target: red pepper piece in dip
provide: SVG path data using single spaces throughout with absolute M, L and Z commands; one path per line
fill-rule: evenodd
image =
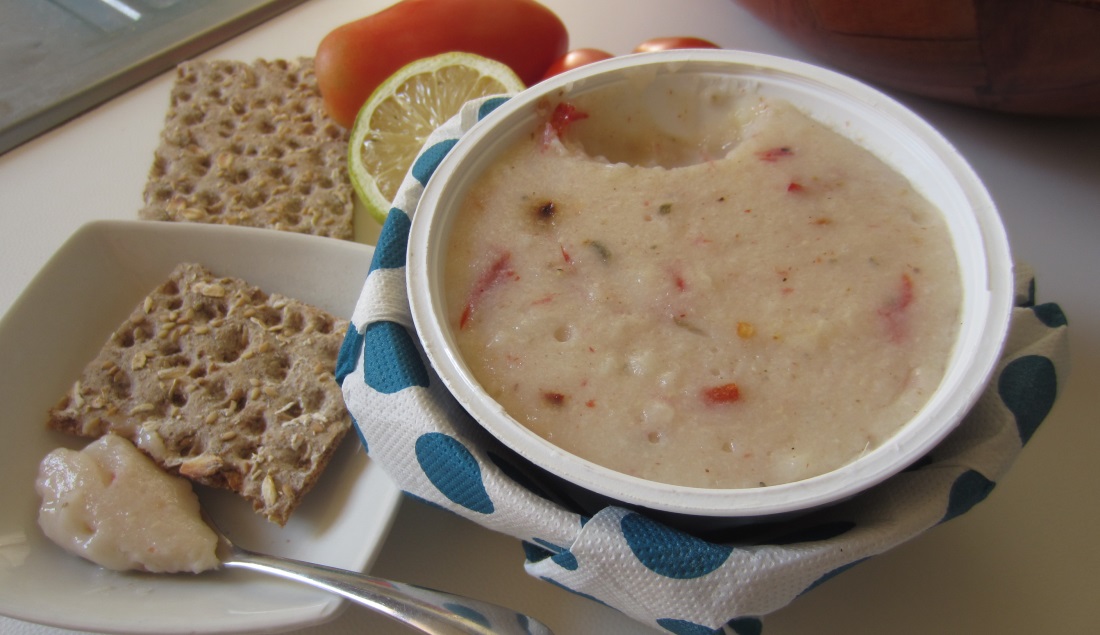
M 705 402 L 712 405 L 725 404 L 732 403 L 740 400 L 740 390 L 737 384 L 733 382 L 707 388 L 702 391 L 702 397 Z
M 756 153 L 756 155 L 761 161 L 770 162 L 776 162 L 782 158 L 793 156 L 794 152 L 789 146 L 783 146 L 761 151 Z
M 466 327 L 473 315 L 482 297 L 489 291 L 505 280 L 514 277 L 515 273 L 511 267 L 511 252 L 505 251 L 499 255 L 481 275 L 467 297 L 467 301 L 462 312 L 459 323 L 459 328 L 462 329 Z
M 585 112 L 579 110 L 573 105 L 566 102 L 560 102 L 555 108 L 548 121 L 544 133 L 544 140 L 549 141 L 554 136 L 560 139 L 563 137 L 568 127 L 574 122 L 588 118 L 589 115 Z
M 903 272 L 897 293 L 890 303 L 878 310 L 878 314 L 882 317 L 885 322 L 890 341 L 896 343 L 904 340 L 908 333 L 907 316 L 907 310 L 914 300 L 913 282 L 908 273 Z

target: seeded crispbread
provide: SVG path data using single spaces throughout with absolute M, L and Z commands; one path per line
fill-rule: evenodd
M 186 62 L 178 66 L 165 123 L 144 192 L 144 206 L 139 213 L 141 219 L 200 222 L 261 227 L 352 240 L 354 195 L 347 173 L 348 132 L 326 115 L 309 57 L 296 60 L 259 60 L 251 64 L 227 60 Z
M 299 301 L 263 291 L 238 278 L 217 277 L 199 264 L 181 264 L 115 331 L 72 388 L 49 413 L 49 427 L 93 439 L 111 431 L 127 438 L 169 471 L 205 485 L 233 490 L 249 500 L 256 511 L 282 526 L 318 478 L 352 424 L 333 372 L 347 322 Z

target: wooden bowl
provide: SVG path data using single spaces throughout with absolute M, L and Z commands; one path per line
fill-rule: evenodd
M 842 71 L 874 83 L 923 96 L 1010 113 L 1062 116 L 1100 116 L 1100 0 L 734 0 L 813 54 Z

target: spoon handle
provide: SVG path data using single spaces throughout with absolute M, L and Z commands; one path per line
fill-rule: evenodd
M 234 546 L 232 557 L 224 560 L 222 566 L 250 569 L 297 581 L 338 594 L 350 600 L 380 612 L 430 635 L 553 635 L 551 630 L 533 618 L 501 606 L 439 591 L 390 581 L 335 568 L 252 552 Z

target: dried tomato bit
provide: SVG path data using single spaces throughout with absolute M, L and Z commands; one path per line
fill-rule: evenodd
M 775 162 L 783 158 L 795 155 L 793 149 L 788 146 L 783 146 L 761 151 L 756 153 L 757 157 L 762 161 L 769 162 Z
M 805 190 L 804 186 L 796 182 L 792 181 L 787 185 L 787 191 L 792 193 L 804 191 Z
M 541 394 L 543 400 L 549 405 L 557 407 L 563 406 L 566 400 L 566 395 L 562 393 L 554 391 L 543 391 Z
M 740 400 L 741 396 L 737 383 L 731 383 L 705 388 L 702 392 L 702 397 L 705 402 L 712 405 L 727 404 L 735 402 Z
M 511 268 L 511 252 L 505 251 L 500 254 L 480 276 L 469 294 L 459 321 L 459 328 L 464 329 L 468 324 L 480 301 L 485 294 L 502 282 L 517 275 Z
M 687 291 L 687 280 L 680 271 L 680 267 L 677 265 L 673 265 L 668 268 L 669 278 L 676 290 L 682 293 Z
M 574 106 L 566 102 L 560 102 L 555 108 L 547 124 L 548 130 L 552 130 L 555 135 L 560 139 L 564 136 L 566 129 L 574 122 L 588 118 L 588 114 L 579 110 Z
M 878 314 L 885 320 L 891 342 L 901 342 L 907 334 L 906 311 L 914 299 L 913 282 L 908 273 L 903 272 L 897 294 L 890 303 L 878 310 Z
M 573 261 L 571 256 L 566 249 L 564 245 L 560 245 L 560 249 L 563 259 L 565 263 L 571 265 Z
M 586 407 L 590 408 L 594 408 L 596 405 L 596 401 L 593 399 L 589 399 L 591 400 L 586 401 Z
M 913 302 L 913 283 L 911 278 L 908 273 L 903 273 L 900 279 L 900 283 L 896 295 L 887 306 L 880 310 L 881 313 L 895 312 L 906 309 Z
M 913 283 L 911 278 L 908 273 L 903 273 L 901 277 L 901 283 L 899 291 L 898 304 L 899 308 L 904 309 L 908 307 L 913 302 Z

